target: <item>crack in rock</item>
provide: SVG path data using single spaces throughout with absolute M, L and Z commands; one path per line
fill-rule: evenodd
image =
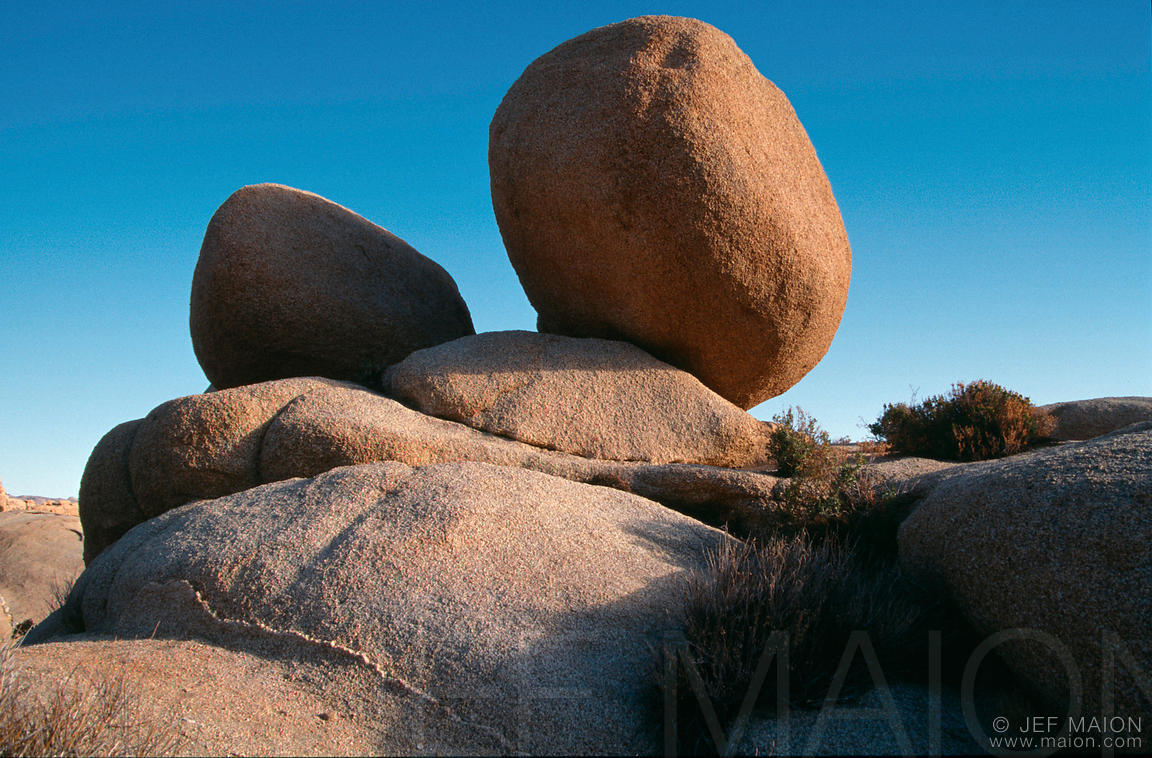
M 316 638 L 299 631 L 273 628 L 260 622 L 223 618 L 215 612 L 207 601 L 191 583 L 183 579 L 174 579 L 164 583 L 148 582 L 135 593 L 132 609 L 121 617 L 116 625 L 116 635 L 155 636 L 172 634 L 177 628 L 164 628 L 169 618 L 179 619 L 179 631 L 183 634 L 203 637 L 223 647 L 237 647 L 251 651 L 253 647 L 285 657 L 307 657 L 306 652 L 315 652 L 342 665 L 348 665 L 366 671 L 391 691 L 408 696 L 440 712 L 459 725 L 483 733 L 498 743 L 505 753 L 517 752 L 504 736 L 491 727 L 467 721 L 441 700 L 404 680 L 386 671 L 364 653 L 334 641 Z M 158 609 L 164 609 L 164 614 L 154 613 Z

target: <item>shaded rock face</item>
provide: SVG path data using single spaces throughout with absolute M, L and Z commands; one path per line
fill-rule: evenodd
M 704 387 L 695 377 L 656 359 L 629 343 L 596 339 L 580 339 L 519 331 L 478 334 L 416 352 L 386 371 L 383 383 L 388 393 L 428 414 L 457 421 L 481 430 L 542 447 L 591 458 L 666 463 L 676 462 L 731 466 L 749 466 L 766 464 L 770 427 Z
M 79 512 L 84 528 L 84 560 L 89 563 L 98 553 L 134 525 L 190 500 L 227 494 L 264 483 L 256 467 L 265 425 L 286 403 L 310 389 L 327 385 L 318 378 L 284 380 L 174 399 L 157 407 L 144 419 L 127 422 L 116 427 L 102 438 L 89 458 L 81 480 Z
M 1056 440 L 1085 440 L 1121 429 L 1131 424 L 1152 421 L 1152 397 L 1112 397 L 1063 402 L 1042 406 L 1038 409 L 1046 412 L 1056 420 L 1056 427 L 1051 436 Z
M 922 685 L 899 682 L 889 686 L 869 690 L 856 702 L 824 706 L 821 710 L 791 710 L 785 720 L 753 716 L 742 739 L 732 752 L 738 755 L 773 754 L 778 755 L 982 755 L 987 753 L 972 738 L 966 725 L 959 693 L 945 689 L 937 704 L 933 702 L 934 694 Z M 934 715 L 939 719 L 938 725 L 931 723 Z
M 1075 689 L 1056 650 L 1061 645 L 1071 658 L 1072 680 L 1083 684 L 1084 714 L 1101 714 L 1106 691 L 1119 715 L 1147 714 L 1152 708 L 1152 684 L 1145 679 L 1152 668 L 1152 443 L 1152 422 L 1092 440 L 944 471 L 921 505 L 899 528 L 900 557 L 911 569 L 928 572 L 945 581 L 976 628 L 985 634 L 1014 629 L 1038 630 L 1052 638 L 1005 642 L 995 649 L 1013 670 L 1062 707 Z M 1115 660 L 1116 673 L 1110 685 L 1102 670 L 1106 661 Z
M 703 22 L 653 15 L 591 30 L 536 59 L 507 92 L 490 125 L 489 160 L 494 211 L 512 263 L 545 332 L 626 340 L 697 376 L 707 386 L 744 409 L 789 389 L 825 355 L 838 326 L 849 288 L 851 251 L 835 199 L 812 145 L 785 96 L 759 72 L 731 38 Z
M 287 481 L 172 510 L 135 528 L 92 563 L 68 602 L 80 608 L 87 632 L 128 637 L 218 636 L 244 631 L 274 639 L 305 641 L 363 662 L 381 685 L 447 709 L 474 732 L 468 743 L 447 746 L 449 752 L 473 753 L 480 738 L 504 752 L 649 753 L 659 747 L 644 698 L 657 664 L 660 635 L 674 630 L 684 600 L 686 572 L 702 568 L 703 554 L 731 537 L 641 498 L 523 470 L 468 463 L 413 468 L 389 463 L 340 468 L 311 480 Z
M 352 212 L 315 194 L 273 184 L 260 184 L 238 189 L 215 213 L 206 232 L 192 283 L 190 325 L 195 354 L 214 388 L 226 388 L 278 378 L 315 375 L 360 381 L 417 349 L 473 333 L 472 320 L 453 280 L 440 266 L 417 252 L 401 239 Z
M 90 456 L 81 485 L 80 513 L 84 526 L 84 558 L 88 563 L 134 525 L 190 501 L 232 494 L 261 484 L 296 477 L 311 477 L 340 466 L 391 460 L 417 465 L 466 460 L 527 468 L 577 481 L 605 485 L 651 498 L 716 524 L 735 521 L 766 506 L 776 478 L 759 473 L 696 465 L 661 465 L 593 460 L 548 450 L 481 432 L 465 425 L 428 416 L 356 385 L 316 378 L 275 381 L 175 399 L 156 408 L 144 419 L 125 423 L 107 433 Z
M 81 557 L 81 527 L 79 519 L 73 515 L 12 511 L 0 513 L 0 643 L 8 639 L 17 625 L 30 620 L 34 623 L 41 621 L 57 606 L 84 567 Z

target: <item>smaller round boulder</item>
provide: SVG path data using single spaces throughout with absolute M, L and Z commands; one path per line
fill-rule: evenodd
M 221 389 L 275 379 L 311 375 L 360 382 L 415 350 L 474 333 L 470 315 L 453 279 L 445 270 L 394 235 L 349 210 L 314 194 L 273 183 L 241 187 L 218 209 L 208 225 L 193 279 L 190 314 L 191 337 L 197 358 L 213 386 Z

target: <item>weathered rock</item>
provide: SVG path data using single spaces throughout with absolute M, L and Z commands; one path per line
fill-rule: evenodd
M 421 704 L 398 693 L 371 686 L 371 678 L 338 659 L 337 651 L 326 651 L 302 639 L 273 646 L 267 640 L 232 634 L 229 649 L 197 641 L 148 639 L 116 640 L 85 637 L 25 646 L 11 651 L 4 672 L 23 695 L 20 700 L 47 713 L 55 702 L 91 711 L 89 717 L 97 722 L 115 704 L 115 724 L 103 735 L 110 743 L 102 751 L 89 744 L 71 746 L 79 754 L 190 755 L 372 755 L 435 752 L 435 736 L 422 746 L 412 738 Z M 449 732 L 453 724 L 429 717 L 424 720 L 427 727 Z
M 731 38 L 700 20 L 653 15 L 598 28 L 558 46 L 533 62 L 507 92 L 490 125 L 489 161 L 494 209 L 509 257 L 539 318 L 540 331 L 626 340 L 691 373 L 731 402 L 746 409 L 791 387 L 824 356 L 837 329 L 848 292 L 852 256 L 838 208 L 813 147 L 785 96 L 760 74 Z
M 313 389 L 331 385 L 314 377 L 267 382 L 176 399 L 157 406 L 141 423 L 134 436 L 128 460 L 132 491 L 145 517 L 151 517 L 194 499 L 215 497 L 264 483 L 258 468 L 262 437 L 267 424 L 288 402 Z
M 79 518 L 83 526 L 83 560 L 87 564 L 108 545 L 116 540 L 133 526 L 148 518 L 140 508 L 133 491 L 129 462 L 129 458 L 136 433 L 144 420 L 137 419 L 119 424 L 103 436 L 90 455 L 82 475 L 79 493 Z M 169 455 L 178 456 L 179 450 L 171 449 Z
M 900 496 L 925 497 L 946 472 L 969 464 L 941 461 L 932 459 L 907 456 L 868 463 L 863 467 L 862 474 L 878 493 Z
M 1135 423 L 1152 421 L 1152 397 L 1109 397 L 1057 403 L 1041 406 L 1039 410 L 1045 411 L 1055 419 L 1056 427 L 1051 436 L 1056 440 L 1085 440 L 1115 431 Z
M 161 405 L 144 420 L 129 422 L 108 433 L 91 455 L 81 486 L 81 515 L 85 530 L 85 562 L 90 561 L 134 524 L 188 502 L 230 494 L 261 484 L 296 477 L 311 477 L 340 466 L 392 460 L 417 465 L 457 461 L 472 461 L 533 469 L 547 474 L 634 492 L 715 524 L 739 521 L 770 505 L 767 501 L 776 478 L 761 473 L 697 465 L 662 465 L 592 460 L 548 450 L 481 432 L 465 425 L 428 416 L 356 385 L 313 378 L 275 381 L 182 398 Z
M 9 496 L 0 509 L 0 511 L 17 511 L 43 513 L 71 516 L 78 516 L 78 501 L 74 498 L 54 498 L 39 496 L 28 496 L 20 498 Z
M 467 463 L 416 468 L 390 463 L 340 468 L 311 480 L 287 481 L 172 510 L 133 529 L 89 566 L 68 602 L 80 608 L 87 631 L 124 638 L 197 636 L 211 640 L 241 632 L 294 643 L 304 641 L 359 662 L 385 688 L 417 695 L 473 728 L 465 742 L 439 746 L 451 753 L 471 753 L 495 747 L 502 751 L 614 754 L 653 752 L 659 742 L 646 697 L 657 662 L 657 635 L 678 629 L 687 572 L 703 568 L 704 553 L 730 537 L 640 497 L 519 469 Z
M 1152 666 L 1152 432 L 1152 422 L 1098 438 L 945 471 L 920 506 L 899 530 L 900 555 L 909 568 L 934 574 L 950 587 L 961 607 L 979 631 L 986 634 L 1015 629 L 1035 630 L 1048 637 L 1003 642 L 996 650 L 1009 666 L 1059 707 L 1067 707 L 1070 695 L 1082 681 L 1084 714 L 1100 715 L 1108 698 L 1114 698 L 1115 714 L 1132 715 L 1152 710 L 1152 687 L 1147 678 Z M 1103 661 L 1114 660 L 1117 673 L 1110 685 L 1102 671 Z M 1066 650 L 1073 670 L 1069 674 L 1056 649 Z
M 0 643 L 8 639 L 16 626 L 28 620 L 39 622 L 57 607 L 84 566 L 81 556 L 81 524 L 76 516 L 16 511 L 0 513 L 0 636 Z
M 478 334 L 415 352 L 385 372 L 384 385 L 388 393 L 427 414 L 458 421 L 481 430 L 542 447 L 589 458 L 644 461 L 655 463 L 695 463 L 733 467 L 765 465 L 771 425 L 756 419 L 702 385 L 695 377 L 656 359 L 629 343 L 597 339 L 580 339 L 521 331 Z
M 277 381 L 175 399 L 157 407 L 144 419 L 127 422 L 111 430 L 97 445 L 90 457 L 81 480 L 79 514 L 84 527 L 84 558 L 87 563 L 132 526 L 169 509 L 193 500 L 228 494 L 263 483 L 257 467 L 263 432 L 268 422 L 289 401 L 311 389 L 327 385 L 323 379 L 303 378 Z
M 350 211 L 312 193 L 273 184 L 259 184 L 239 189 L 218 209 L 208 226 L 192 283 L 190 326 L 195 354 L 213 386 L 220 389 L 273 379 L 315 375 L 361 381 L 414 350 L 473 333 L 471 318 L 452 278 L 440 267 L 394 235 Z

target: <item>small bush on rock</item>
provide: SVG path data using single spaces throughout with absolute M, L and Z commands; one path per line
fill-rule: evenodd
M 916 405 L 902 403 L 885 404 L 882 416 L 868 428 L 874 435 L 890 444 L 895 452 L 947 460 L 972 461 L 1003 457 L 1021 452 L 1045 440 L 1054 428 L 1054 419 L 1034 407 L 1028 398 L 988 381 L 980 380 L 968 384 L 955 383 L 948 396 L 934 396 Z
M 879 536 L 885 550 L 895 554 L 895 517 L 906 515 L 902 503 L 892 503 L 887 496 L 877 491 L 863 474 L 863 468 L 869 457 L 861 450 L 848 450 L 831 443 L 828 435 L 813 418 L 799 409 L 790 409 L 774 417 L 777 427 L 770 439 L 770 451 L 778 465 L 777 474 L 789 478 L 776 486 L 772 495 L 775 507 L 765 510 L 761 518 L 748 524 L 740 535 L 763 541 L 779 536 L 807 534 L 818 541 L 829 535 L 855 539 L 860 538 L 871 548 L 880 544 L 872 537 Z
M 817 424 L 815 419 L 805 413 L 802 409 L 789 407 L 786 411 L 773 417 L 776 427 L 769 437 L 769 453 L 776 462 L 778 476 L 791 477 L 815 463 L 815 459 L 830 445 L 829 435 Z
M 872 487 L 860 474 L 865 462 L 864 454 L 844 452 L 827 447 L 812 455 L 800 472 L 774 489 L 773 497 L 783 508 L 788 518 L 797 529 L 812 523 L 839 517 L 847 512 L 874 503 L 876 495 Z

